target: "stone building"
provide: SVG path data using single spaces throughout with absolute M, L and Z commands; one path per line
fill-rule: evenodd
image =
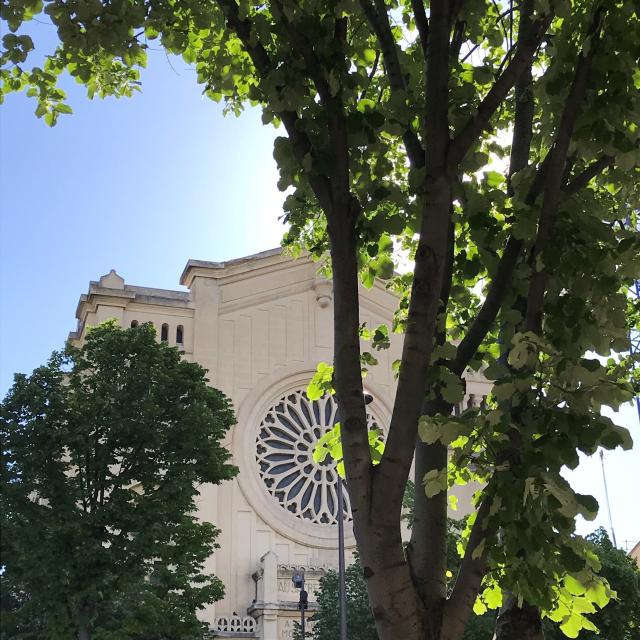
M 69 338 L 80 341 L 86 327 L 114 317 L 125 327 L 150 321 L 156 327 L 158 338 L 180 348 L 187 359 L 198 362 L 209 370 L 210 383 L 232 398 L 238 422 L 229 434 L 227 444 L 240 471 L 237 478 L 220 486 L 200 486 L 199 507 L 201 517 L 222 529 L 218 541 L 221 546 L 205 567 L 225 583 L 226 597 L 202 613 L 216 636 L 283 640 L 292 638 L 298 595 L 291 582 L 292 569 L 304 568 L 311 602 L 316 584 L 326 569 L 337 567 L 337 477 L 333 465 L 317 465 L 312 458 L 314 443 L 335 420 L 337 407 L 332 397 L 310 402 L 304 391 L 319 361 L 332 361 L 332 284 L 318 276 L 318 265 L 306 259 L 293 260 L 282 256 L 279 249 L 223 263 L 189 260 L 179 280 L 186 292 L 130 285 L 114 271 L 91 283 L 87 294 L 81 296 L 77 309 L 78 328 Z M 390 416 L 394 389 L 392 362 L 400 356 L 401 336 L 393 336 L 391 349 L 376 354 L 380 364 L 371 368 L 365 385 L 375 400 L 368 406 L 370 422 L 385 427 Z M 379 282 L 372 289 L 361 289 L 361 321 L 371 327 L 390 323 L 397 301 Z M 467 404 L 477 404 L 488 392 L 488 382 L 472 378 L 467 381 Z M 353 533 L 348 521 L 345 529 L 347 553 L 350 558 L 354 548 Z

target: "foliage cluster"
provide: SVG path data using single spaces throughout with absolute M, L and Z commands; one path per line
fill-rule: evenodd
M 623 551 L 613 546 L 605 530 L 600 528 L 586 538 L 602 563 L 602 573 L 616 591 L 618 597 L 604 609 L 588 616 L 601 632 L 584 630 L 578 635 L 578 640 L 596 640 L 600 638 L 607 640 L 640 640 L 640 570 L 633 560 Z M 366 597 L 366 585 L 358 558 L 346 570 L 346 585 L 348 636 L 349 640 L 378 640 L 370 606 Z M 318 609 L 312 618 L 313 630 L 306 635 L 313 640 L 334 640 L 339 637 L 338 620 L 338 576 L 334 570 L 321 579 L 319 592 L 316 597 Z M 497 612 L 492 611 L 473 616 L 468 622 L 462 640 L 493 640 Z M 460 532 L 464 525 L 463 521 L 449 520 L 447 563 L 448 571 L 456 575 L 461 559 L 455 548 L 460 540 Z M 548 640 L 562 640 L 566 637 L 557 623 L 546 621 L 544 627 L 544 637 Z M 410 504 L 411 494 L 408 490 L 407 495 Z
M 204 369 L 181 358 L 177 349 L 158 343 L 151 324 L 123 330 L 111 321 L 88 330 L 83 347 L 68 346 L 29 376 L 20 374 L 0 407 L 0 432 L 2 439 L 2 638 L 31 638 L 111 640 L 196 637 L 203 629 L 195 614 L 205 604 L 217 600 L 225 593 L 219 579 L 205 571 L 205 563 L 216 547 L 217 528 L 196 517 L 197 486 L 204 482 L 219 483 L 236 473 L 221 442 L 235 419 L 229 402 L 220 392 L 207 386 Z
M 51 124 L 68 109 L 56 80 L 65 71 L 87 86 L 89 95 L 129 95 L 136 87 L 150 41 L 193 64 L 204 93 L 238 115 L 247 104 L 261 106 L 264 121 L 282 129 L 274 147 L 288 228 L 285 245 L 324 259 L 333 278 L 334 360 L 331 381 L 340 407 L 342 451 L 359 550 L 380 638 L 460 640 L 471 609 L 498 608 L 508 592 L 515 616 L 527 606 L 557 622 L 569 637 L 594 628 L 586 614 L 606 604 L 612 593 L 589 546 L 574 533 L 576 516 L 594 517 L 596 500 L 573 491 L 559 473 L 598 448 L 631 447 L 629 433 L 601 415 L 602 406 L 618 407 L 638 392 L 637 363 L 627 357 L 629 329 L 637 325 L 639 310 L 627 294 L 630 283 L 640 276 L 640 145 L 640 5 L 638 0 L 153 0 L 9 0 L 0 8 L 10 30 L 3 40 L 1 93 L 24 90 L 37 100 L 37 113 Z M 403 355 L 394 365 L 398 386 L 383 453 L 373 465 L 363 394 L 362 368 L 376 367 L 376 355 L 361 350 L 361 339 L 387 348 L 395 330 L 403 334 Z M 478 481 L 477 512 L 462 537 L 465 556 L 451 591 L 446 580 L 447 491 L 451 485 Z M 357 284 L 371 287 L 378 277 L 400 298 L 392 327 L 361 327 Z M 24 25 L 43 12 L 57 26 L 60 44 L 41 67 L 30 65 L 33 45 Z M 481 370 L 495 384 L 486 404 L 450 415 L 465 396 L 464 373 Z M 403 492 L 414 460 L 416 492 L 412 539 L 405 551 L 400 534 Z M 402 256 L 412 269 L 396 274 Z M 318 390 L 330 384 L 326 367 Z

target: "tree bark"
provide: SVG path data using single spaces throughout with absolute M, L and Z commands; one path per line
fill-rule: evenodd
M 494 640 L 544 640 L 544 634 L 542 628 L 542 624 L 539 612 L 537 608 L 527 604 L 523 603 L 522 607 L 518 607 L 514 598 L 510 598 L 499 614 L 497 619 Z
M 375 620 L 381 640 L 401 638 L 416 640 L 420 639 L 421 619 L 401 539 L 400 516 L 401 502 L 392 500 L 386 491 L 374 492 L 374 478 L 377 472 L 372 466 L 369 452 L 359 359 L 359 317 L 356 242 L 353 212 L 334 210 L 329 220 L 329 228 L 334 276 L 334 329 L 335 387 L 341 415 L 343 449 L 356 538 Z
M 90 640 L 92 634 L 91 633 L 90 621 L 92 616 L 91 614 L 94 608 L 91 604 L 86 603 L 79 606 L 76 611 L 76 615 L 78 631 L 78 640 Z
M 426 614 L 425 631 L 425 638 L 439 638 L 446 593 L 447 525 L 447 492 L 443 491 L 431 497 L 426 496 L 423 486 L 423 478 L 430 470 L 447 468 L 447 447 L 439 443 L 428 445 L 418 441 L 415 452 L 415 483 L 414 514 L 411 539 L 408 549 L 413 582 Z

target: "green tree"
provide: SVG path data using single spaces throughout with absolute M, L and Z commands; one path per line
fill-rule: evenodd
M 351 640 L 378 640 L 378 636 L 368 600 L 366 586 L 360 561 L 356 558 L 355 562 L 347 567 L 345 571 L 345 588 L 347 607 L 347 637 Z M 320 585 L 315 598 L 319 609 L 310 617 L 314 628 L 306 635 L 314 640 L 334 640 L 340 637 L 339 632 L 339 617 L 337 613 L 339 609 L 338 576 L 336 571 L 330 570 L 320 579 Z
M 356 555 L 355 561 L 346 568 L 345 575 L 347 614 L 347 637 L 351 640 L 379 640 L 371 608 L 367 596 L 366 583 L 361 562 Z M 338 575 L 333 569 L 321 578 L 319 589 L 316 595 L 317 610 L 311 618 L 314 629 L 306 635 L 313 640 L 337 640 L 339 636 L 339 608 Z M 492 640 L 495 623 L 495 614 L 489 613 L 482 616 L 472 616 L 468 622 L 462 640 Z M 452 575 L 459 570 L 460 557 L 456 549 L 461 533 L 464 528 L 464 522 L 450 519 L 448 527 L 447 548 L 447 559 L 448 575 Z M 302 637 L 298 629 L 298 640 Z
M 599 634 L 587 630 L 580 633 L 579 640 L 640 640 L 640 570 L 635 562 L 623 551 L 613 546 L 605 530 L 601 528 L 585 538 L 592 545 L 602 565 L 601 574 L 605 576 L 616 593 L 616 598 L 605 608 L 589 616 L 598 628 Z M 348 632 L 348 640 L 379 640 L 366 594 L 366 586 L 360 561 L 356 558 L 355 562 L 346 568 L 346 588 Z M 314 640 L 336 640 L 339 636 L 338 609 L 338 574 L 331 570 L 321 580 L 316 598 L 318 609 L 311 619 L 315 624 L 308 636 Z M 492 640 L 496 623 L 496 612 L 491 611 L 478 616 L 472 616 L 468 622 L 462 640 Z M 460 540 L 460 533 L 464 526 L 461 521 L 450 520 L 448 540 L 448 570 L 454 574 L 459 570 L 460 558 L 455 549 Z M 545 620 L 544 635 L 547 640 L 562 640 L 566 637 L 557 623 Z
M 613 546 L 605 529 L 600 528 L 586 538 L 593 544 L 602 565 L 601 573 L 609 582 L 616 593 L 616 598 L 605 609 L 589 615 L 601 633 L 597 634 L 592 631 L 582 631 L 578 640 L 640 640 L 640 570 L 634 560 L 623 551 Z M 563 636 L 557 625 L 545 624 L 545 637 L 549 640 L 562 640 Z
M 217 528 L 195 518 L 197 485 L 204 482 L 219 483 L 236 473 L 221 442 L 234 420 L 229 401 L 218 391 L 207 386 L 204 368 L 183 360 L 177 350 L 156 342 L 155 331 L 149 325 L 123 330 L 110 321 L 89 330 L 83 347 L 68 347 L 30 375 L 16 375 L 14 384 L 0 407 L 0 431 L 2 438 L 2 497 L 3 637 L 111 640 L 197 637 L 204 628 L 195 615 L 199 608 L 220 598 L 225 590 L 217 577 L 203 573 L 204 563 L 216 547 Z
M 577 610 L 606 604 L 611 594 L 588 547 L 575 533 L 575 515 L 594 516 L 596 500 L 576 494 L 559 475 L 563 466 L 576 466 L 579 452 L 593 453 L 597 447 L 631 446 L 628 432 L 600 415 L 601 405 L 617 406 L 631 397 L 630 360 L 613 356 L 628 350 L 627 329 L 638 321 L 639 310 L 630 307 L 625 287 L 640 273 L 640 241 L 634 227 L 639 206 L 640 18 L 636 0 L 129 0 L 7 0 L 0 10 L 10 29 L 3 41 L 3 92 L 24 90 L 37 101 L 36 114 L 51 124 L 69 109 L 56 78 L 65 71 L 87 87 L 89 95 L 127 95 L 136 89 L 150 40 L 193 64 L 204 93 L 238 115 L 247 103 L 262 107 L 264 121 L 282 128 L 274 150 L 286 199 L 287 245 L 324 258 L 333 278 L 334 368 L 324 366 L 314 384 L 334 387 L 342 418 L 342 448 L 359 552 L 380 638 L 459 640 L 473 608 L 499 607 L 505 592 L 513 597 L 512 613 L 540 622 L 540 613 L 557 618 L 570 636 L 591 623 Z M 393 365 L 399 382 L 384 451 L 370 454 L 361 367 L 375 364 L 375 354 L 361 349 L 361 338 L 372 340 L 373 348 L 387 348 L 391 330 L 404 333 L 402 358 Z M 451 591 L 446 580 L 447 487 L 474 479 L 482 483 L 476 499 L 477 511 L 462 539 L 467 551 Z M 361 327 L 357 281 L 371 287 L 375 278 L 386 279 L 401 300 L 393 327 Z M 40 67 L 32 65 L 28 21 L 44 12 L 56 26 L 60 43 Z M 487 402 L 451 418 L 452 409 L 464 396 L 463 373 L 469 368 L 481 371 L 496 384 Z M 417 491 L 411 542 L 405 554 L 400 534 L 403 493 L 414 459 Z M 399 276 L 393 272 L 400 254 L 410 259 L 412 270 Z M 576 582 L 587 589 L 578 597 Z

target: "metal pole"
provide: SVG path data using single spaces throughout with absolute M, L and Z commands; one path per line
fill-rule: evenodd
M 340 636 L 340 640 L 347 640 L 346 594 L 345 585 L 345 564 L 344 541 L 344 510 L 343 481 L 339 475 L 337 484 L 338 492 L 338 541 L 339 547 L 338 551 L 339 595 L 339 610 L 340 616 L 339 620 Z
M 610 507 L 606 477 L 605 471 L 603 450 L 601 448 L 600 452 L 600 456 L 604 486 L 607 508 L 610 524 L 611 533 L 612 535 L 613 544 L 617 549 L 617 544 L 616 540 L 615 533 L 613 526 L 612 517 Z
M 305 582 L 304 569 L 300 570 L 294 568 L 292 575 L 292 582 L 295 588 L 300 588 L 298 607 L 301 611 L 301 623 L 302 639 L 305 640 L 305 617 L 304 612 L 308 605 L 308 594 L 305 588 Z
M 640 332 L 637 328 L 631 327 L 629 332 L 630 346 L 630 355 L 640 354 Z M 630 289 L 631 298 L 640 301 L 640 280 L 635 280 Z M 640 211 L 636 211 L 635 218 L 635 230 L 640 233 Z M 636 395 L 635 400 L 636 408 L 639 421 L 640 421 L 640 395 Z M 631 228 L 631 218 L 630 214 L 627 214 L 626 223 L 630 230 Z

